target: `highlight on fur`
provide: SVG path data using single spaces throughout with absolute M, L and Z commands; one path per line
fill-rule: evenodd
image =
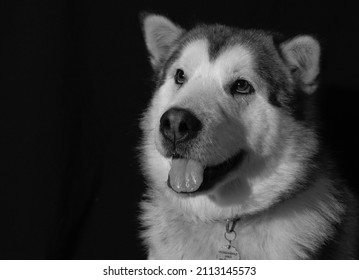
M 320 69 L 320 45 L 316 39 L 308 35 L 300 35 L 277 44 L 272 33 L 262 30 L 247 30 L 218 24 L 208 25 L 201 24 L 187 31 L 162 15 L 146 14 L 142 19 L 144 38 L 155 74 L 155 90 L 151 101 L 141 120 L 143 139 L 141 147 L 141 165 L 148 187 L 141 205 L 142 213 L 140 218 L 143 228 L 141 235 L 150 259 L 213 259 L 217 258 L 258 259 L 351 259 L 357 257 L 357 201 L 337 172 L 335 163 L 321 143 L 317 128 L 318 124 L 313 101 L 318 84 L 318 76 Z M 234 231 L 236 237 L 229 245 L 223 235 Z

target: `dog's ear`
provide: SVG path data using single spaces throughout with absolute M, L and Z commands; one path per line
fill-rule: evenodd
M 312 37 L 308 35 L 302 35 L 286 41 L 280 45 L 281 50 L 286 61 L 292 73 L 295 80 L 299 83 L 301 87 L 306 93 L 310 94 L 314 92 L 318 86 L 317 79 L 320 69 L 320 46 L 318 41 Z
M 150 55 L 150 59 L 153 67 L 157 66 L 161 60 L 167 56 L 171 47 L 174 43 L 181 35 L 184 31 L 182 28 L 175 24 L 167 18 L 160 15 L 143 13 L 139 16 L 142 23 L 145 42 Z

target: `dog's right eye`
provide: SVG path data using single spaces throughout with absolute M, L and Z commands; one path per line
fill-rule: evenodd
M 182 85 L 185 81 L 185 74 L 183 70 L 179 69 L 177 69 L 174 79 L 175 79 L 175 83 L 179 85 Z

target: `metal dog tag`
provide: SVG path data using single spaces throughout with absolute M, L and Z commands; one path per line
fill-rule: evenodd
M 240 257 L 238 252 L 235 247 L 234 247 L 230 245 L 226 245 L 219 249 L 217 254 L 216 257 L 217 260 L 240 260 Z
M 228 244 L 224 246 L 219 249 L 217 254 L 216 257 L 217 260 L 239 260 L 241 259 L 239 253 L 236 249 L 236 248 L 231 245 L 233 240 L 235 240 L 237 235 L 235 231 L 235 225 L 238 220 L 239 219 L 227 219 L 226 222 L 226 229 L 224 234 L 224 238 L 227 240 Z

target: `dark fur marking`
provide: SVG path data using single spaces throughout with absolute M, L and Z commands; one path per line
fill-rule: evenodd
M 346 210 L 342 215 L 339 223 L 333 224 L 334 230 L 334 234 L 331 238 L 326 240 L 312 255 L 313 259 L 329 260 L 350 259 L 359 259 L 358 240 L 357 233 L 359 229 L 359 224 L 357 219 L 359 211 L 359 208 L 357 202 L 352 195 L 348 192 L 346 188 L 341 185 L 337 184 L 337 190 L 340 190 L 340 193 L 336 194 L 336 199 L 342 203 L 346 206 L 350 206 Z
M 208 51 L 210 60 L 212 61 L 216 59 L 228 46 L 235 33 L 232 29 L 221 25 L 210 26 L 206 31 L 206 37 L 209 43 L 209 49 Z
M 305 168 L 301 177 L 298 177 L 296 181 L 294 181 L 288 191 L 281 194 L 275 204 L 279 204 L 287 200 L 293 199 L 294 197 L 308 189 L 319 176 L 316 174 L 321 174 L 321 167 L 316 164 L 322 160 L 324 156 L 323 151 L 319 150 L 308 158 L 302 163 Z

